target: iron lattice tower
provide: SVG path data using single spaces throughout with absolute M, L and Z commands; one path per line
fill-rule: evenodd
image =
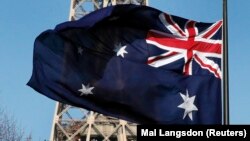
M 50 141 L 136 141 L 136 124 L 132 123 L 122 120 L 111 117 L 105 116 L 101 114 L 83 109 L 60 103 L 57 102 L 56 105 L 52 127 Z M 69 16 L 69 20 L 76 20 L 93 11 L 98 9 L 112 5 L 123 4 L 127 4 L 148 5 L 148 0 L 71 0 Z

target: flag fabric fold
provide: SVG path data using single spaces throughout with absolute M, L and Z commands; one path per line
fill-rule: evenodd
M 222 21 L 211 23 L 203 23 L 167 14 L 161 11 L 147 6 L 125 5 L 118 5 L 105 8 L 95 11 L 76 21 L 70 21 L 57 25 L 55 29 L 46 31 L 40 34 L 36 39 L 34 45 L 33 70 L 31 78 L 27 84 L 40 93 L 54 100 L 67 104 L 95 111 L 106 115 L 115 117 L 142 124 L 148 123 L 165 124 L 221 124 L 221 31 Z

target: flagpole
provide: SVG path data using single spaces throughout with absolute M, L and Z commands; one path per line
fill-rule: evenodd
M 228 68 L 228 13 L 227 4 L 227 0 L 223 0 L 223 119 L 223 124 L 225 125 L 229 125 L 229 85 Z

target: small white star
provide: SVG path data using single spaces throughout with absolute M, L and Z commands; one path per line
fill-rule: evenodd
M 82 55 L 83 49 L 80 47 L 78 47 L 78 52 L 81 56 Z
M 187 91 L 186 95 L 182 94 L 181 92 L 180 95 L 182 98 L 184 102 L 177 107 L 180 108 L 185 109 L 185 110 L 184 114 L 183 119 L 188 115 L 191 120 L 193 120 L 192 116 L 192 112 L 194 111 L 198 111 L 198 108 L 194 105 L 195 97 L 196 96 L 189 97 L 188 90 Z
M 120 48 L 117 53 L 117 56 L 120 56 L 124 58 L 124 54 L 125 54 L 129 53 L 125 50 L 126 48 L 126 46 L 124 46 Z
M 119 44 L 117 43 L 113 46 L 115 46 L 114 51 L 114 52 L 118 52 L 119 51 L 121 47 L 123 47 L 120 41 Z
M 93 94 L 92 91 L 94 88 L 95 87 L 90 87 L 89 85 L 85 86 L 86 85 L 82 84 L 82 88 L 78 90 L 79 92 L 80 90 L 81 94 L 80 96 L 85 95 Z

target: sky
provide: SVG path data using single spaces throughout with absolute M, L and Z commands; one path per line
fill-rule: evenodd
M 58 24 L 68 20 L 70 0 L 27 0 L 23 1 L 17 0 L 1 0 L 0 11 L 0 107 L 4 108 L 9 114 L 14 116 L 17 120 L 19 125 L 24 129 L 26 133 L 31 133 L 34 141 L 41 141 L 45 139 L 49 139 L 54 111 L 55 105 L 55 101 L 39 94 L 26 85 L 31 75 L 32 69 L 33 44 L 36 37 L 42 32 L 48 29 L 54 28 Z M 250 67 L 250 42 L 248 37 L 250 29 L 246 27 L 250 24 L 250 19 L 248 10 L 250 5 L 250 0 L 244 0 L 236 1 L 234 0 L 228 0 L 229 17 L 229 77 L 230 99 L 230 124 L 250 124 L 250 95 L 248 91 L 250 77 L 248 74 Z M 154 7 L 168 13 L 198 21 L 209 22 L 213 22 L 222 19 L 222 0 L 149 0 L 149 6 Z

